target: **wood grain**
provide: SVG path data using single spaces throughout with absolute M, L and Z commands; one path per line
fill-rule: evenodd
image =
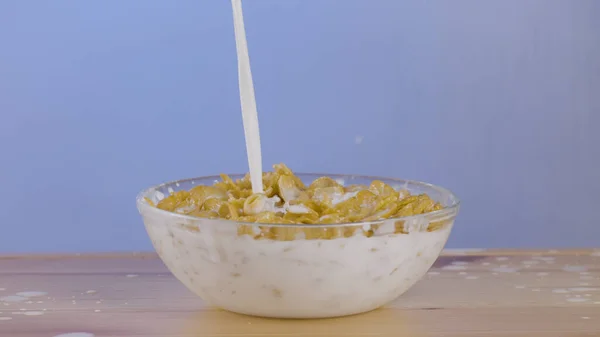
M 0 302 L 0 337 L 52 337 L 63 333 L 82 332 L 93 333 L 96 337 L 167 336 L 179 337 L 238 336 L 384 336 L 505 337 L 509 336 L 552 337 L 600 336 L 600 251 L 583 250 L 559 251 L 465 251 L 450 252 L 440 257 L 428 275 L 412 289 L 389 306 L 366 314 L 343 318 L 318 320 L 274 320 L 238 315 L 207 306 L 172 277 L 155 254 L 69 255 L 43 256 L 0 256 L 0 297 L 10 296 L 23 291 L 43 291 L 48 295 L 17 302 Z

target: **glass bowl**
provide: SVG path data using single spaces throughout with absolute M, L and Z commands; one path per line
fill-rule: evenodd
M 137 198 L 137 206 L 154 247 L 161 259 L 178 280 L 208 303 L 229 311 L 256 316 L 287 318 L 320 318 L 350 315 L 370 311 L 389 303 L 405 292 L 425 274 L 440 254 L 448 238 L 459 208 L 459 199 L 446 189 L 426 183 L 396 179 L 350 175 L 314 174 L 296 174 L 307 184 L 322 176 L 328 176 L 343 184 L 368 184 L 376 178 L 397 189 L 405 189 L 414 194 L 426 193 L 434 200 L 441 203 L 444 208 L 434 212 L 413 216 L 375 221 L 343 224 L 301 225 L 245 223 L 228 220 L 199 218 L 161 210 L 149 204 L 144 198 L 148 198 L 155 203 L 173 191 L 188 190 L 197 185 L 211 185 L 222 178 L 213 176 L 181 180 L 162 184 L 142 191 Z M 235 180 L 244 175 L 230 175 Z

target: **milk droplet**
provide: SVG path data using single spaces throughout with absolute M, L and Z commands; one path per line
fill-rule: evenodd
M 45 313 L 41 311 L 27 311 L 23 313 L 25 314 L 23 315 L 30 316 L 37 316 L 42 315 Z
M 67 333 L 54 336 L 55 337 L 94 337 L 94 334 L 90 333 L 82 332 L 76 332 L 72 333 Z
M 12 295 L 10 296 L 0 297 L 0 301 L 5 302 L 21 302 L 26 300 L 28 298 L 21 296 Z
M 556 260 L 555 259 L 555 257 L 536 256 L 531 258 L 534 260 L 539 260 L 548 262 Z
M 25 292 L 20 292 L 15 295 L 19 296 L 26 297 L 28 298 L 33 297 L 39 297 L 47 295 L 47 292 L 37 291 L 27 291 Z
M 583 272 L 587 270 L 587 267 L 583 266 L 573 265 L 567 265 L 563 267 L 563 270 L 567 272 Z
M 582 287 L 574 287 L 572 288 L 568 288 L 568 290 L 576 292 L 581 292 L 594 291 L 598 290 L 598 288 Z
M 569 298 L 568 297 L 567 302 L 576 303 L 580 303 L 589 301 L 588 299 L 584 298 Z
M 534 265 L 539 264 L 539 261 L 531 260 L 525 260 L 527 261 L 522 261 L 522 264 L 527 265 Z
M 450 264 L 455 265 L 468 265 L 468 262 L 464 261 L 454 261 Z
M 3 321 L 12 320 L 12 317 L 0 317 L 0 321 Z
M 127 274 L 126 277 L 129 278 L 134 278 L 139 276 L 136 274 Z
M 499 268 L 495 268 L 491 269 L 495 272 L 506 273 L 514 273 L 519 269 L 514 268 L 504 267 L 497 267 Z

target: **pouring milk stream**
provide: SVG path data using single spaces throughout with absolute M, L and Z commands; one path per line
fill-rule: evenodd
M 231 0 L 232 4 L 237 55 L 240 98 L 247 154 L 252 187 L 253 193 L 263 193 L 262 172 L 262 162 L 259 129 L 255 96 L 250 64 L 244 24 L 241 0 Z

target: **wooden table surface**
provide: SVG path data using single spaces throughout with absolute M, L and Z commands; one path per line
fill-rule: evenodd
M 600 336 L 600 250 L 558 251 L 508 251 L 456 250 L 446 252 L 423 280 L 389 306 L 369 313 L 345 318 L 314 320 L 281 320 L 250 317 L 226 312 L 206 305 L 177 281 L 154 254 L 46 256 L 0 256 L 0 337 L 51 337 L 68 333 L 88 333 L 67 335 L 73 337 L 193 336 L 408 336 L 412 337 L 429 336 L 459 337 L 478 336 L 542 336 L 549 337 Z

